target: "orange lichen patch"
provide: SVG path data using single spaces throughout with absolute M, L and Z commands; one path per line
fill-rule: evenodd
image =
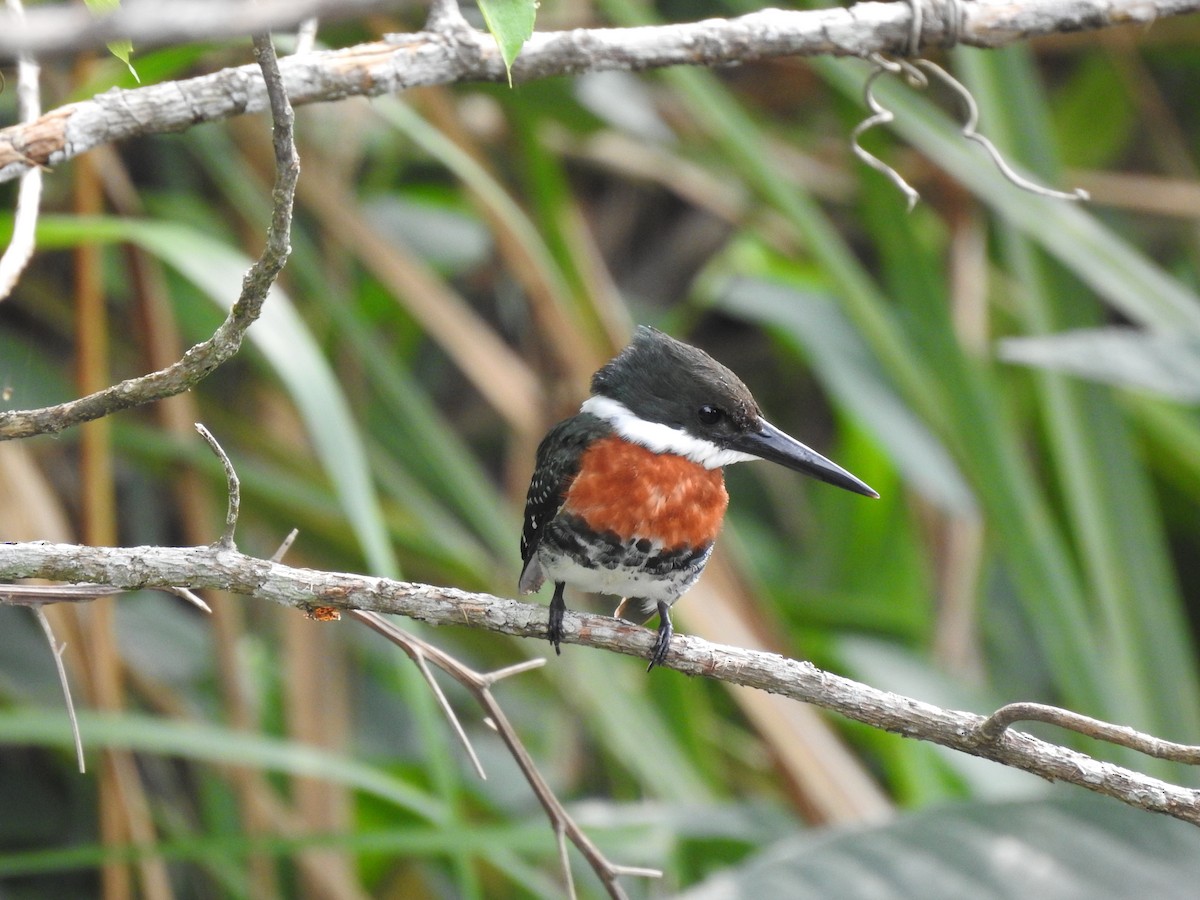
M 336 608 L 319 606 L 308 610 L 307 615 L 310 619 L 320 622 L 338 621 L 341 617 L 340 611 Z
M 672 454 L 658 454 L 613 436 L 598 440 L 584 452 L 579 473 L 571 484 L 565 504 L 567 510 L 583 519 L 593 531 L 658 540 L 668 550 L 685 546 L 702 547 L 716 539 L 728 502 L 721 469 L 709 470 L 683 457 Z

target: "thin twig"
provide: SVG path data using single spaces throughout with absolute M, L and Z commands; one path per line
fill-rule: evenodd
M 236 549 L 234 538 L 240 509 L 240 481 L 229 457 L 208 429 L 202 423 L 195 423 L 195 429 L 210 447 L 220 460 L 223 466 L 226 477 L 228 502 L 225 526 L 221 536 L 217 542 L 219 546 L 230 549 Z
M 206 614 L 211 614 L 213 609 L 201 598 L 186 587 L 175 586 L 168 590 L 172 593 L 196 607 Z
M 0 301 L 9 296 L 34 253 L 37 223 L 42 189 L 42 172 L 40 167 L 32 166 L 23 174 L 17 198 L 10 242 L 0 259 Z M 18 116 L 22 122 L 35 122 L 41 115 L 39 82 L 40 70 L 36 61 L 28 54 L 20 54 L 17 66 L 17 86 Z M 7 0 L 7 8 L 17 22 L 24 21 L 25 12 L 21 0 Z
M 850 137 L 851 150 L 862 162 L 887 177 L 897 189 L 903 193 L 907 200 L 907 211 L 912 212 L 920 198 L 920 194 L 893 168 L 865 149 L 859 142 L 864 133 L 878 126 L 891 123 L 895 118 L 894 113 L 879 102 L 874 93 L 874 84 L 879 77 L 890 71 L 883 59 L 877 55 L 871 58 L 875 63 L 875 67 L 867 77 L 863 90 L 863 99 L 871 113 L 852 130 Z
M 66 644 L 58 644 L 53 633 L 52 627 L 41 605 L 31 607 L 43 631 L 52 652 L 61 686 L 73 736 L 77 757 L 78 771 L 82 774 L 86 773 L 86 768 L 79 725 L 62 656 L 66 648 Z
M 66 672 L 62 659 L 62 655 L 66 648 L 66 643 L 58 645 L 49 620 L 41 606 L 34 606 L 33 611 L 35 616 L 41 626 L 51 648 L 63 693 L 74 740 L 77 757 L 78 769 L 82 775 L 86 770 L 81 736 L 75 709 Z
M 296 34 L 296 42 L 293 52 L 296 56 L 312 52 L 315 46 L 320 21 L 318 17 L 314 16 L 300 22 Z
M 299 533 L 297 528 L 293 528 L 285 538 L 270 559 L 276 563 L 281 562 L 284 557 L 296 539 Z
M 967 110 L 967 115 L 960 128 L 963 137 L 976 143 L 983 147 L 997 168 L 1006 179 L 1023 190 L 1040 196 L 1066 201 L 1088 201 L 1090 197 L 1087 191 L 1079 188 L 1068 191 L 1060 191 L 1042 186 L 1016 172 L 993 143 L 985 136 L 977 131 L 979 109 L 973 95 L 965 86 L 940 66 L 930 60 L 918 59 L 914 63 L 937 77 L 957 94 Z
M 533 660 L 487 673 L 477 672 L 443 651 L 415 637 L 376 613 L 352 609 L 349 614 L 396 644 L 418 664 L 451 722 L 474 759 L 474 753 L 456 717 L 449 708 L 442 693 L 424 667 L 424 660 L 431 662 L 469 690 L 486 713 L 485 721 L 498 733 L 549 818 L 559 844 L 564 879 L 571 897 L 576 896 L 563 836 L 578 848 L 613 898 L 627 897 L 618 881 L 619 876 L 662 877 L 658 870 L 624 866 L 611 862 L 574 821 L 545 780 L 491 691 L 491 687 L 500 680 L 545 664 L 545 659 Z
M 444 714 L 451 725 L 468 755 L 480 779 L 486 780 L 487 776 L 470 740 L 436 680 L 428 667 L 426 651 L 430 645 L 396 626 L 376 613 L 352 609 L 347 615 L 357 619 L 402 648 L 413 661 L 429 686 Z
M 1062 708 L 1031 702 L 1017 702 L 1001 707 L 979 725 L 976 732 L 981 740 L 994 742 L 1015 723 L 1021 721 L 1035 721 L 1050 724 L 1099 740 L 1125 747 L 1155 758 L 1193 765 L 1200 765 L 1200 746 L 1182 744 L 1165 740 L 1128 727 L 1102 721 Z
M 190 348 L 178 362 L 156 372 L 130 379 L 90 395 L 58 405 L 39 409 L 0 412 L 0 440 L 51 433 L 125 409 L 168 397 L 189 389 L 238 352 L 247 329 L 259 316 L 268 293 L 290 254 L 290 226 L 299 165 L 293 137 L 293 114 L 268 34 L 254 37 L 255 56 L 265 83 L 273 121 L 273 139 L 276 163 L 276 177 L 272 195 L 272 214 L 264 250 L 244 277 L 240 296 L 212 337 Z
M 62 584 L 52 585 L 30 584 L 0 584 L 0 603 L 11 605 L 34 607 L 60 602 L 89 602 L 99 597 L 126 593 L 124 589 L 107 585 L 85 584 Z

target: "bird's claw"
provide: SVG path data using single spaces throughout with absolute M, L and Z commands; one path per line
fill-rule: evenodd
M 660 621 L 656 639 L 652 649 L 647 672 L 651 671 L 656 665 L 662 665 L 665 661 L 670 649 L 670 645 L 673 634 L 673 628 L 669 613 L 669 606 L 661 601 L 658 605 Z
M 547 636 L 549 641 L 555 649 L 556 655 L 561 655 L 561 649 L 560 644 L 564 635 L 563 623 L 565 611 L 565 605 L 562 595 L 563 586 L 560 582 L 556 587 L 554 596 L 550 604 L 547 631 Z

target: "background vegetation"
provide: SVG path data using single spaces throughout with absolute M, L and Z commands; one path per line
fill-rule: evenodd
M 231 455 L 244 482 L 239 547 L 266 557 L 297 527 L 288 562 L 513 594 L 520 513 L 535 446 L 547 425 L 576 408 L 591 372 L 643 321 L 703 346 L 744 376 L 772 420 L 860 475 L 884 496 L 870 503 L 761 465 L 730 470 L 731 510 L 716 569 L 678 609 L 677 627 L 718 640 L 743 639 L 930 702 L 985 712 L 1010 699 L 1044 700 L 1181 741 L 1200 742 L 1196 646 L 1200 421 L 1193 410 L 1197 306 L 1200 22 L 1189 18 L 1147 31 L 1088 33 L 997 51 L 954 50 L 946 60 L 980 101 L 983 132 L 1047 184 L 1091 188 L 1096 201 L 1085 209 L 1020 193 L 956 132 L 953 97 L 879 86 L 898 121 L 863 138 L 923 193 L 911 215 L 900 192 L 849 152 L 866 65 L 852 60 L 779 61 L 724 70 L 592 75 L 508 87 L 474 84 L 298 110 L 302 171 L 291 261 L 246 350 L 192 394 L 60 436 L 0 446 L 0 539 L 63 539 L 99 543 L 205 544 L 219 534 L 225 480 L 190 425 L 203 420 Z M 92 772 L 74 774 L 64 713 L 45 640 L 27 611 L 0 606 L 0 894 L 88 897 L 129 877 L 150 895 L 166 873 L 178 896 L 560 896 L 554 841 L 531 794 L 463 696 L 457 699 L 491 777 L 476 781 L 408 660 L 362 628 L 306 622 L 293 612 L 217 597 L 212 619 L 158 594 L 54 613 L 83 702 Z M 959 835 L 964 848 L 927 865 L 924 897 L 1006 883 L 969 842 L 1009 833 L 1067 861 L 1064 877 L 1113 891 L 1144 878 L 1159 854 L 1189 886 L 1196 838 L 1189 828 L 1056 791 L 1027 777 L 864 728 L 777 716 L 758 699 L 622 658 L 569 647 L 541 671 L 505 683 L 499 695 L 536 759 L 594 837 L 619 861 L 664 868 L 664 883 L 629 883 L 633 894 L 766 892 L 779 873 L 822 896 L 851 896 L 864 859 L 902 886 L 906 863 Z M 160 366 L 212 331 L 261 242 L 268 206 L 271 156 L 264 119 L 244 119 L 102 149 L 50 173 L 37 260 L 0 312 L 0 386 L 6 408 L 41 406 Z M 737 15 L 750 3 L 544 3 L 539 29 Z M 246 62 L 247 46 L 187 46 L 134 56 L 143 84 Z M 45 108 L 133 80 L 117 59 L 44 70 Z M 543 644 L 445 628 L 430 638 L 481 669 L 549 652 Z M 1101 346 L 1002 342 L 1116 324 L 1128 329 Z M 330 28 L 320 38 L 333 47 L 419 26 L 419 19 Z M 1191 785 L 1196 775 L 1104 748 L 1106 757 Z M 1003 361 L 997 349 L 1084 371 L 1105 383 Z M 834 833 L 830 826 L 883 819 L 894 804 L 904 825 Z M 0 94 L 0 119 L 13 121 L 12 90 Z M 137 751 L 99 765 L 101 746 Z M 0 185 L 0 209 L 12 210 L 16 185 Z M 103 821 L 129 839 L 104 848 Z M 1081 857 L 1056 842 L 1078 834 Z M 599 890 L 580 867 L 581 891 Z

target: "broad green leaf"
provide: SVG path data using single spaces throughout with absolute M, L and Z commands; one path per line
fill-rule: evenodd
M 538 4 L 537 0 L 476 0 L 489 31 L 496 40 L 505 64 L 510 86 L 512 82 L 511 68 L 525 42 L 532 35 Z
M 1179 821 L 1122 806 L 1114 801 L 1080 796 L 1067 799 L 1019 803 L 964 804 L 899 818 L 881 827 L 805 832 L 778 842 L 741 867 L 726 870 L 680 896 L 689 900 L 711 900 L 728 897 L 838 898 L 842 900 L 942 900 L 1020 898 L 1088 898 L 1092 900 L 1123 900 L 1130 897 L 1153 897 L 1159 900 L 1193 898 L 1200 875 L 1200 831 Z
M 959 514 L 976 512 L 975 498 L 951 456 L 918 416 L 909 409 L 895 393 L 858 334 L 832 300 L 781 285 L 745 278 L 730 279 L 717 294 L 717 305 L 728 312 L 781 330 L 789 340 L 798 342 L 826 387 L 878 442 L 888 450 L 889 456 L 913 486 L 941 507 Z
M 1184 335 L 1146 332 L 1130 328 L 1110 327 L 1091 329 L 1081 329 L 1044 336 L 1004 339 L 999 346 L 999 357 L 1005 361 L 1063 372 L 1106 384 L 1152 391 L 1177 400 L 1189 402 L 1200 401 L 1200 340 Z
M 86 751 L 99 747 L 120 748 L 211 763 L 242 766 L 320 779 L 349 786 L 401 807 L 432 822 L 447 823 L 450 814 L 443 801 L 379 769 L 342 756 L 328 748 L 311 746 L 198 722 L 178 722 L 129 713 L 116 715 L 79 711 L 78 720 Z M 72 748 L 73 738 L 64 710 L 25 709 L 0 713 L 0 745 L 38 744 Z

